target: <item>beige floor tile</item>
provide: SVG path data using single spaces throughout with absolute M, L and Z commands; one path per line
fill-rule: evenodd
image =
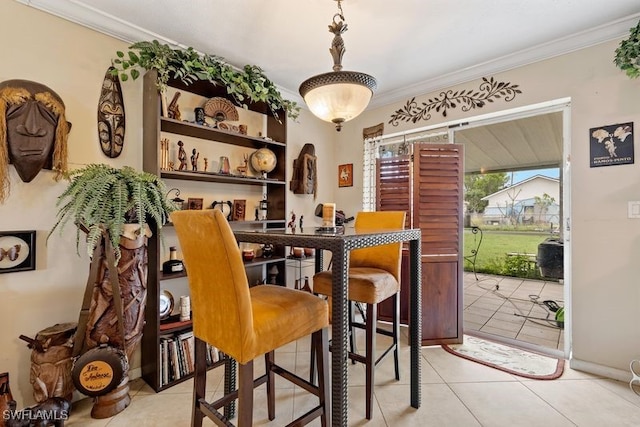
M 574 425 L 551 406 L 528 389 L 524 384 L 516 382 L 494 382 L 492 383 L 473 383 L 451 384 L 451 388 L 456 395 L 473 414 L 483 426 L 514 426 L 525 427 L 552 426 L 557 427 Z
M 516 322 L 512 322 L 499 319 L 493 317 L 485 324 L 484 328 L 492 328 L 499 329 L 516 333 L 520 331 L 522 327 L 522 323 Z
M 376 391 L 376 397 L 388 426 L 399 427 L 411 427 L 428 425 L 437 426 L 456 426 L 465 427 L 480 426 L 477 420 L 455 395 L 447 385 L 441 384 L 422 385 L 422 403 L 420 408 L 416 409 L 411 407 L 406 397 L 409 392 L 409 386 L 403 385 L 392 385 L 380 387 Z
M 629 383 L 610 379 L 599 379 L 597 380 L 593 380 L 595 383 L 611 391 L 622 398 L 637 406 L 640 406 L 640 396 L 639 396 L 632 392 L 629 386 Z
M 110 427 L 127 427 L 131 426 L 142 427 L 182 427 L 186 427 L 190 425 L 191 417 L 191 409 L 192 395 L 189 393 L 177 393 L 173 394 L 165 393 L 161 393 L 153 395 L 134 396 L 130 406 L 126 409 L 112 418 L 108 425 Z
M 428 362 L 443 379 L 446 383 L 469 382 L 500 381 L 517 381 L 512 375 L 486 366 L 479 363 L 471 362 L 467 360 L 449 353 L 440 347 L 431 347 L 428 349 L 423 349 L 422 353 Z
M 484 325 L 489 319 L 491 317 L 488 315 L 482 315 L 471 313 L 467 313 L 465 312 L 463 316 L 465 320 L 475 323 Z
M 544 400 L 552 403 L 557 410 L 578 426 L 590 427 L 611 426 L 640 426 L 640 407 L 620 397 L 615 393 L 591 380 L 567 380 L 565 381 L 553 381 L 523 382 L 523 384 Z
M 101 419 L 93 419 L 90 414 L 93 406 L 93 399 L 87 398 L 76 402 L 72 406 L 69 418 L 65 423 L 65 426 L 72 427 L 78 426 L 79 427 L 105 427 L 113 418 Z
M 533 344 L 545 348 L 557 348 L 557 341 L 549 340 L 522 334 L 518 334 L 518 336 L 516 336 L 516 340 L 521 341 L 525 343 Z
M 527 322 L 522 326 L 521 334 L 535 337 L 547 340 L 557 341 L 560 335 L 560 330 L 556 328 L 547 327 L 536 324 L 531 324 L 531 322 Z M 539 322 L 543 324 L 545 322 Z

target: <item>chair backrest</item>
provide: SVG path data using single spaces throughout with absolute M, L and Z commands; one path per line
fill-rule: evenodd
M 221 211 L 212 209 L 203 211 L 189 210 L 172 212 L 171 217 L 180 243 L 189 282 L 194 335 L 216 347 L 237 360 L 244 360 L 243 349 L 251 347 L 255 339 L 251 301 L 247 277 L 240 250 L 229 224 Z
M 402 243 L 389 244 L 354 250 L 350 255 L 350 267 L 364 267 L 379 268 L 390 272 L 400 282 L 400 274 L 402 250 Z M 355 225 L 356 230 L 404 229 L 406 212 L 402 211 L 379 211 L 375 212 L 358 212 L 356 216 Z

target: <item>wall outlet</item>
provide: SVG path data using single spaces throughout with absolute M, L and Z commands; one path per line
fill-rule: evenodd
M 640 201 L 629 201 L 628 204 L 628 218 L 640 218 Z

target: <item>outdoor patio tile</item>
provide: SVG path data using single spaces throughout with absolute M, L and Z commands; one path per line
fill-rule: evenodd
M 479 331 L 481 332 L 490 334 L 506 338 L 515 339 L 518 333 L 518 331 L 511 331 L 503 329 L 485 325 Z
M 529 321 L 523 325 L 521 332 L 522 334 L 540 338 L 548 340 L 552 340 L 557 341 L 560 334 L 560 330 L 556 328 L 551 328 L 543 326 L 539 326 L 535 324 L 531 325 Z
M 541 338 L 520 333 L 516 337 L 515 339 L 524 342 L 537 345 L 544 347 L 553 349 L 557 348 L 557 340 L 549 340 Z
M 509 312 L 510 313 L 502 312 L 498 311 L 493 315 L 491 320 L 495 320 L 498 321 L 511 323 L 520 325 L 521 326 L 525 323 L 525 319 L 522 317 L 515 316 L 513 313 Z
M 473 313 L 465 312 L 463 313 L 463 317 L 468 321 L 481 324 L 483 325 L 489 320 L 490 316 L 488 315 L 481 315 Z
M 475 303 L 465 309 L 465 314 L 468 313 L 475 314 L 480 316 L 484 316 L 488 319 L 494 314 L 495 310 L 496 309 L 486 308 Z
M 500 307 L 502 306 L 504 302 L 503 301 L 499 301 L 491 300 L 484 298 L 480 298 L 472 304 L 472 306 L 489 310 L 493 313 L 494 312 Z
M 514 332 L 514 336 L 511 338 L 515 338 L 515 336 L 521 330 L 523 325 L 520 323 L 514 323 L 493 318 L 484 325 L 483 330 L 484 332 L 484 328 L 493 328 L 511 332 Z

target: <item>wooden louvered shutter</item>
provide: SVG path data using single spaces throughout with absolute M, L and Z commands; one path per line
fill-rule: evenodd
M 411 168 L 411 155 L 378 159 L 376 166 L 376 211 L 406 211 L 406 216 L 405 228 L 411 228 L 412 221 L 411 202 L 412 185 Z M 400 323 L 409 325 L 409 282 L 410 284 L 408 249 L 404 248 L 402 258 L 400 304 Z M 387 321 L 393 321 L 393 304 L 390 298 L 378 305 L 378 318 Z
M 388 158 L 378 159 L 376 166 L 376 174 L 377 178 L 376 187 L 376 211 L 405 211 L 407 215 L 405 225 L 408 229 L 412 223 L 411 214 L 411 156 L 407 155 Z
M 414 144 L 413 201 L 413 227 L 422 229 L 422 298 L 423 304 L 422 335 L 422 344 L 426 345 L 462 342 L 463 277 L 462 272 L 462 226 L 464 159 L 462 144 Z

